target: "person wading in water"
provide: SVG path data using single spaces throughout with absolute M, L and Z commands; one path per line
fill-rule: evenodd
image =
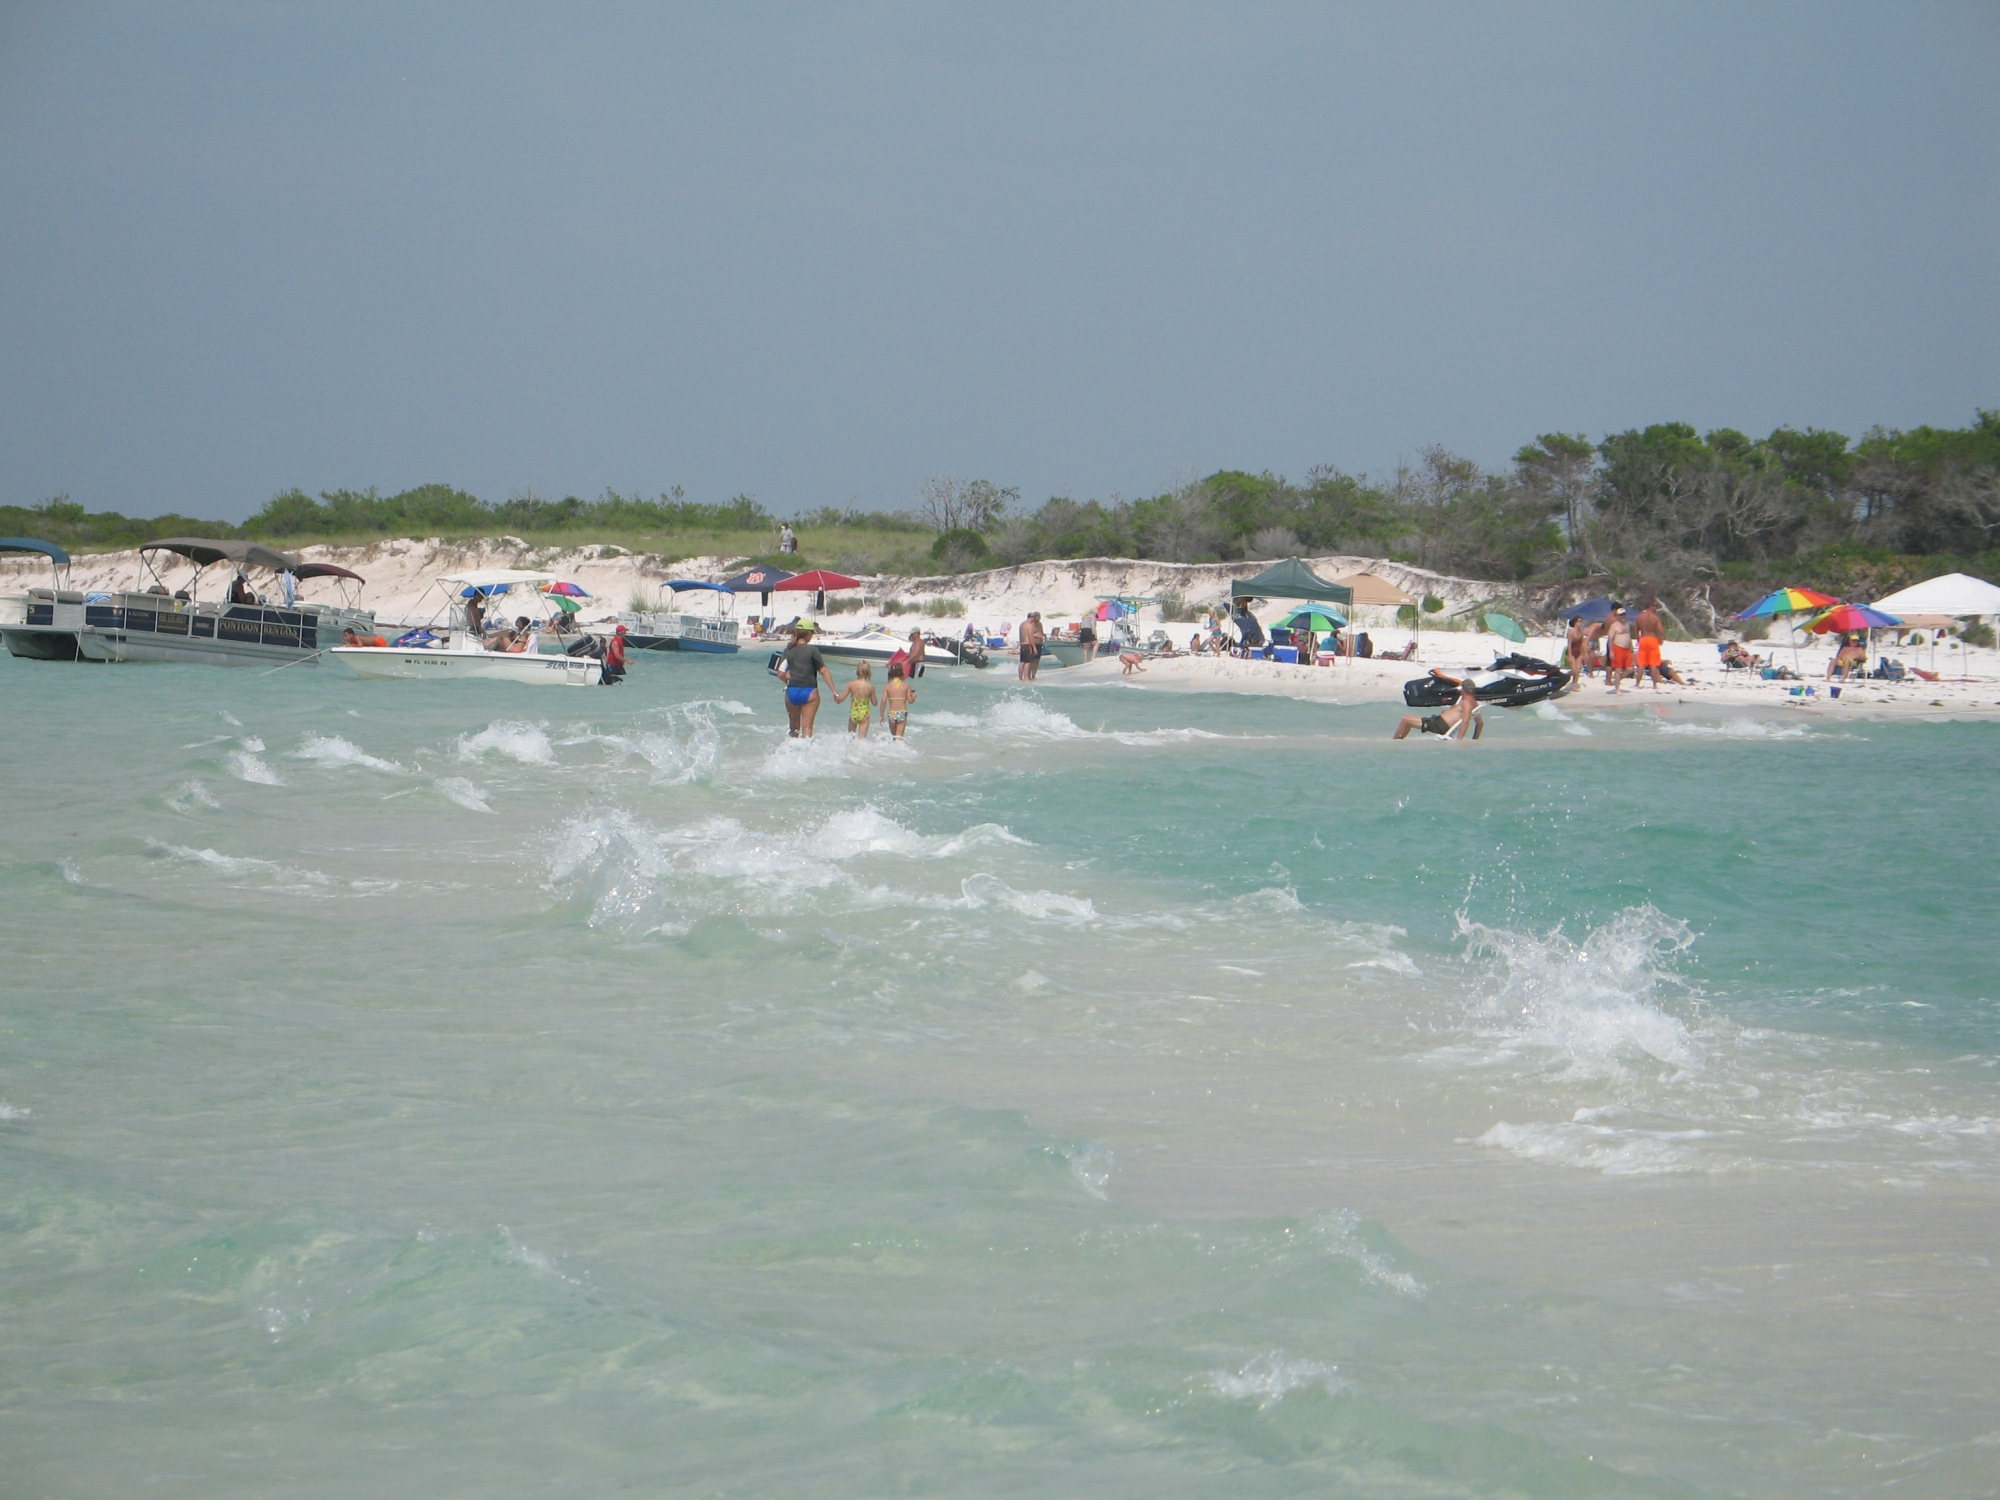
M 815 627 L 811 620 L 799 620 L 793 625 L 791 643 L 782 653 L 787 713 L 792 737 L 812 737 L 819 699 L 816 679 L 823 679 L 831 692 L 835 687 L 820 650 L 813 642 Z

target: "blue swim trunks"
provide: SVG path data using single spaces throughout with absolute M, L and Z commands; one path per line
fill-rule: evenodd
M 785 691 L 788 704 L 795 706 L 802 707 L 809 702 L 816 689 L 811 686 L 788 686 Z

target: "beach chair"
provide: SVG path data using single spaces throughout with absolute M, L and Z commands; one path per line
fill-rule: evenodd
M 1906 676 L 1905 669 L 1900 662 L 1893 662 L 1885 656 L 1881 656 L 1876 671 L 1868 675 L 1877 680 L 1902 681 Z

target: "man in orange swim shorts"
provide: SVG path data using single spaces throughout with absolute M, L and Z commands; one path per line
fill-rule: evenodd
M 1644 675 L 1653 689 L 1659 689 L 1664 674 L 1662 670 L 1664 627 L 1655 602 L 1649 600 L 1636 619 L 1635 624 L 1638 638 L 1636 655 L 1637 675 Z
M 1632 626 L 1625 612 L 1624 605 L 1616 603 L 1607 625 L 1606 640 L 1608 661 L 1606 674 L 1610 693 L 1617 694 L 1622 692 L 1622 684 L 1626 677 L 1633 674 L 1634 660 Z

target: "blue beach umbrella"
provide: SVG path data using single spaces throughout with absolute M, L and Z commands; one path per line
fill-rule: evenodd
M 1609 620 L 1615 602 L 1608 598 L 1601 597 L 1584 601 L 1561 611 L 1559 618 L 1565 622 L 1580 620 L 1595 623 Z

